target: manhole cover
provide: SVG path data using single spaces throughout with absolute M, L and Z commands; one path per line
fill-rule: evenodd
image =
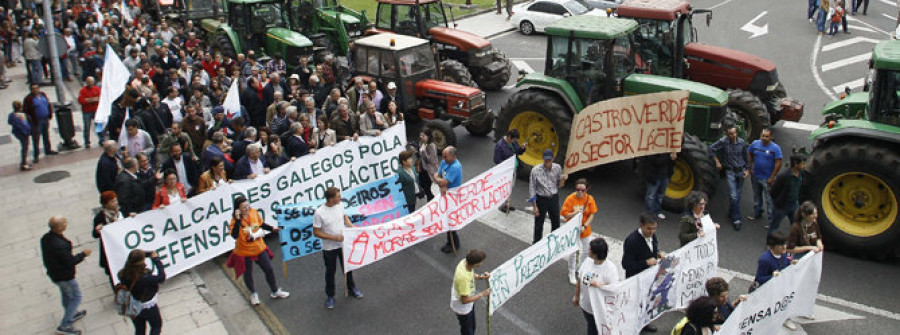
M 66 171 L 51 171 L 37 176 L 34 180 L 35 183 L 51 183 L 56 182 L 65 178 L 70 177 L 70 173 Z

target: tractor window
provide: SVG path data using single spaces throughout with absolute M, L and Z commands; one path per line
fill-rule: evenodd
M 281 16 L 281 5 L 276 3 L 263 3 L 255 6 L 256 7 L 252 10 L 251 27 L 255 33 L 261 33 L 265 31 L 265 28 L 280 27 L 284 26 Z M 260 30 L 262 31 L 255 31 Z
M 411 49 L 400 51 L 398 54 L 401 71 L 401 75 L 405 77 L 435 70 L 435 65 L 430 45 L 424 44 Z
M 381 56 L 381 70 L 382 76 L 387 77 L 396 78 L 397 74 L 396 63 L 393 52 L 387 50 L 383 50 Z
M 389 30 L 393 30 L 391 24 L 392 24 L 391 17 L 393 7 L 389 4 L 385 4 L 381 3 L 378 7 L 377 13 L 376 24 L 376 28 L 386 29 Z
M 245 6 L 238 4 L 231 6 L 230 11 L 231 20 L 230 21 L 232 25 L 236 28 L 246 27 L 247 23 L 246 22 L 246 17 Z
M 398 34 L 418 36 L 417 22 L 416 18 L 418 10 L 415 6 L 406 6 L 396 5 L 394 7 L 396 11 L 396 25 L 397 23 L 396 31 Z
M 367 73 L 368 58 L 367 51 L 369 49 L 361 48 L 357 48 L 354 53 L 354 57 L 353 61 L 354 67 L 354 72 L 358 72 Z
M 447 27 L 446 20 L 441 2 L 432 2 L 424 6 L 424 23 L 426 27 L 426 30 L 435 27 Z
M 650 73 L 665 76 L 672 76 L 674 71 L 673 54 L 673 48 L 675 36 L 675 32 L 671 30 L 672 26 L 670 21 L 639 19 L 640 28 L 634 33 L 635 42 L 639 44 L 637 51 L 642 64 L 638 64 L 642 67 L 650 66 Z
M 881 81 L 874 81 L 881 84 L 876 86 L 876 90 L 877 101 L 874 105 L 879 109 L 876 117 L 878 122 L 895 125 L 900 124 L 900 72 L 884 70 L 879 70 L 875 72 Z
M 570 81 L 576 89 L 585 104 L 590 104 L 604 99 L 605 95 L 604 87 L 607 87 L 606 76 L 606 71 L 604 61 L 603 45 L 609 41 L 586 39 L 577 39 L 572 45 L 572 50 L 571 55 L 577 57 L 576 62 L 570 69 Z
M 545 73 L 549 76 L 556 78 L 565 78 L 566 74 L 566 63 L 568 51 L 568 41 L 567 37 L 555 36 L 550 37 L 550 48 L 549 52 L 550 64 L 546 68 Z
M 379 69 L 381 65 L 380 58 L 380 50 L 376 49 L 368 49 L 367 59 L 366 61 L 367 67 L 365 72 L 376 76 L 380 74 L 380 70 Z

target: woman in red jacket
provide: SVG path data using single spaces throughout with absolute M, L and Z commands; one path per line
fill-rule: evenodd
M 176 203 L 186 201 L 187 197 L 184 187 L 179 181 L 176 173 L 173 169 L 169 169 L 164 172 L 164 183 L 154 197 L 153 208 L 154 209 Z

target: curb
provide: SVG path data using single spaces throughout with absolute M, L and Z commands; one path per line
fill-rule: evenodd
M 273 312 L 266 306 L 264 302 L 260 301 L 260 304 L 252 308 L 256 311 L 261 320 L 272 333 L 278 335 L 287 335 L 291 334 L 284 326 Z M 234 286 L 243 298 L 247 301 L 249 301 L 250 292 L 233 276 L 233 271 L 227 268 L 226 265 L 227 257 L 220 257 L 215 258 L 215 261 L 219 266 L 223 273 Z

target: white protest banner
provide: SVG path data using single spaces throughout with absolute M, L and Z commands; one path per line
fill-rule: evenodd
M 589 288 L 591 306 L 598 329 L 603 334 L 638 334 L 641 328 L 664 313 L 673 309 L 686 307 L 691 300 L 706 294 L 705 285 L 707 279 L 716 275 L 718 263 L 717 240 L 714 224 L 708 215 L 702 219 L 705 235 L 696 239 L 683 247 L 669 254 L 657 264 L 624 281 L 599 288 Z
M 186 201 L 143 213 L 134 218 L 129 218 L 103 228 L 101 232 L 110 269 L 114 273 L 121 269 L 129 252 L 134 249 L 154 250 L 160 255 L 168 275 L 175 275 L 232 249 L 235 245 L 227 232 L 233 211 L 233 198 L 239 195 L 245 196 L 253 208 L 259 210 L 267 222 L 274 223 L 276 218 L 274 209 L 281 205 L 300 203 L 323 198 L 326 189 L 332 186 L 345 190 L 392 176 L 394 171 L 400 168 L 398 156 L 406 147 L 406 132 L 403 123 L 386 130 L 378 137 L 360 137 L 358 141 L 343 141 L 334 146 L 321 149 L 314 154 L 303 156 L 253 180 L 243 180 L 221 186 L 216 189 L 191 198 Z
M 102 131 L 107 124 L 109 117 L 112 104 L 125 90 L 130 76 L 128 69 L 122 62 L 109 44 L 107 44 L 101 82 L 101 92 L 97 108 L 94 119 L 96 126 L 96 133 Z
M 581 244 L 580 239 L 582 214 L 578 214 L 564 225 L 553 231 L 546 237 L 522 251 L 512 258 L 499 266 L 491 272 L 490 283 L 491 292 L 490 296 L 489 315 L 493 314 L 497 309 L 521 290 L 526 285 L 546 269 L 560 259 L 578 250 Z
M 437 197 L 409 215 L 377 225 L 344 229 L 343 254 L 345 272 L 352 271 L 385 258 L 393 254 L 441 233 L 462 228 L 491 210 L 497 209 L 511 193 L 514 180 L 515 159 L 513 157 L 495 166 L 489 170 L 453 189 L 448 190 L 446 195 Z
M 680 152 L 682 143 L 685 113 L 688 105 L 689 91 L 682 90 L 630 96 L 605 100 L 589 106 L 575 115 L 572 125 L 564 166 L 564 173 L 568 174 L 594 166 L 626 159 L 660 153 Z
M 823 259 L 823 253 L 809 253 L 800 260 L 797 264 L 789 266 L 756 290 L 732 312 L 717 334 L 779 334 L 783 323 L 788 317 L 807 316 L 812 316 L 820 282 Z

